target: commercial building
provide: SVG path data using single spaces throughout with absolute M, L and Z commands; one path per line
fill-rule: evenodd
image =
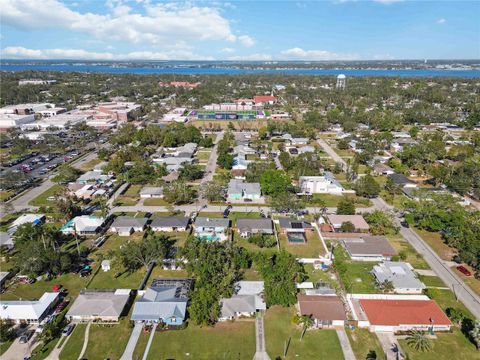
M 15 114 L 4 113 L 0 113 L 0 131 L 4 132 L 10 129 L 17 128 L 21 128 L 25 126 L 34 122 L 35 120 L 34 114 L 19 115 Z

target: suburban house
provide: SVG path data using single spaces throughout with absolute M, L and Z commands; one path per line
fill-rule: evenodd
M 384 261 L 373 267 L 372 273 L 379 285 L 386 281 L 391 282 L 394 288 L 394 292 L 402 294 L 421 294 L 426 287 L 417 277 L 412 267 L 409 263 L 401 262 Z
M 238 145 L 233 148 L 233 154 L 238 154 L 251 155 L 255 155 L 255 150 L 251 148 L 247 145 Z
M 403 187 L 417 187 L 417 184 L 413 181 L 409 179 L 404 175 L 402 174 L 394 173 L 388 175 L 388 178 L 392 180 L 395 185 Z
M 180 231 L 187 231 L 190 220 L 188 217 L 174 216 L 169 216 L 167 217 L 158 217 L 153 220 L 150 226 L 153 231 L 161 231 L 165 232 Z
M 307 242 L 306 233 L 307 231 L 311 232 L 315 231 L 311 223 L 304 221 L 287 218 L 280 218 L 279 223 L 281 230 L 282 234 L 285 234 L 289 243 L 294 244 L 303 244 Z
M 119 216 L 115 218 L 115 219 L 110 228 L 110 231 L 115 232 L 121 236 L 128 236 L 135 232 L 141 232 L 145 230 L 147 224 L 148 218 L 137 218 L 129 216 Z
M 192 283 L 192 279 L 155 279 L 152 283 L 151 287 L 147 289 L 139 300 L 135 302 L 131 317 L 131 321 L 150 323 L 163 323 L 167 325 L 182 325 L 186 317 L 186 311 L 188 299 L 188 294 Z
M 99 171 L 93 170 L 87 172 L 83 174 L 78 178 L 77 178 L 76 182 L 81 184 L 94 183 L 105 183 L 114 177 L 111 175 L 106 175 L 101 173 L 103 172 Z
M 266 218 L 260 218 L 256 219 L 250 218 L 237 218 L 237 228 L 239 233 L 241 237 L 248 237 L 254 234 L 263 234 L 272 235 L 274 234 L 273 225 L 273 220 Z
M 0 249 L 12 250 L 14 248 L 14 244 L 13 240 L 12 235 L 6 232 L 0 232 Z
M 305 316 L 303 315 L 311 316 L 314 321 L 314 326 L 318 328 L 331 327 L 342 327 L 345 325 L 345 321 L 347 320 L 343 303 L 339 296 L 331 295 L 324 296 L 318 295 L 310 295 L 298 294 L 297 297 L 300 315 Z
M 101 231 L 103 226 L 105 222 L 105 218 L 101 217 L 97 217 L 90 215 L 82 215 L 74 218 L 70 220 L 62 226 L 61 231 L 62 233 L 67 234 L 90 235 L 95 235 Z
M 139 194 L 140 196 L 140 198 L 163 198 L 163 187 L 145 187 L 143 188 L 142 188 Z
M 106 290 L 84 289 L 80 293 L 70 308 L 66 315 L 67 319 L 76 322 L 87 322 L 93 320 L 98 320 L 112 322 L 117 322 L 120 316 L 122 316 L 131 297 L 131 289 Z
M 220 301 L 221 312 L 219 318 L 220 321 L 231 320 L 240 317 L 250 317 L 255 315 L 259 311 L 266 311 L 266 305 L 263 299 L 264 283 L 263 281 L 240 281 L 235 284 L 234 296 L 233 294 L 231 298 L 222 298 Z
M 387 165 L 383 163 L 376 163 L 373 167 L 373 171 L 374 175 L 380 176 L 381 175 L 390 175 L 395 173 L 395 172 L 392 168 Z
M 20 323 L 37 324 L 41 323 L 50 312 L 56 305 L 60 298 L 60 292 L 45 292 L 38 300 L 30 301 L 21 300 L 11 301 L 0 301 L 0 319 L 14 322 L 18 324 Z
M 352 260 L 361 261 L 389 261 L 392 257 L 397 255 L 396 251 L 390 244 L 388 240 L 385 236 L 363 236 L 358 238 L 346 238 L 342 239 L 343 246 Z
M 373 294 L 347 294 L 347 300 L 351 308 L 353 319 L 357 321 L 360 328 L 367 328 L 373 332 L 403 332 L 412 330 L 431 331 L 449 331 L 452 325 L 450 321 L 435 301 L 430 299 L 424 295 L 395 295 Z
M 313 153 L 315 152 L 315 147 L 311 146 L 302 146 L 297 149 L 298 153 L 298 154 Z
M 45 221 L 46 217 L 44 214 L 34 214 L 28 213 L 30 214 L 24 214 L 19 217 L 13 221 L 12 225 L 8 228 L 7 232 L 9 235 L 13 235 L 19 226 L 29 223 L 33 225 L 37 225 Z
M 195 218 L 195 236 L 202 240 L 218 240 L 222 241 L 227 239 L 227 230 L 230 226 L 230 220 L 227 218 L 216 218 L 200 217 Z
M 228 186 L 228 200 L 241 200 L 246 201 L 244 200 L 248 199 L 252 201 L 257 200 L 261 198 L 261 189 L 259 183 L 246 183 L 241 180 L 235 179 L 231 179 Z
M 307 145 L 309 141 L 309 139 L 307 138 L 294 138 L 289 134 L 284 134 L 282 137 L 282 138 L 285 142 L 286 143 L 290 145 L 295 146 Z
M 370 228 L 368 224 L 364 219 L 362 215 L 339 215 L 333 214 L 327 216 L 328 223 L 330 224 L 335 231 L 340 231 L 342 224 L 349 222 L 355 227 L 355 232 L 368 232 Z
M 303 176 L 299 177 L 299 182 L 300 192 L 303 194 L 320 194 L 322 193 L 327 194 L 338 195 L 342 195 L 345 191 L 343 187 L 336 179 L 333 174 L 329 172 L 325 172 L 323 176 Z

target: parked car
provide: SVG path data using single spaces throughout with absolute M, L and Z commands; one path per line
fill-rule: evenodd
M 62 290 L 62 285 L 60 284 L 54 284 L 51 289 L 52 292 L 60 292 L 61 288 Z
M 65 327 L 62 332 L 62 336 L 66 336 L 70 335 L 74 328 L 74 324 L 69 324 L 66 326 Z
M 459 266 L 457 266 L 456 269 L 460 272 L 466 276 L 471 276 L 472 274 L 468 269 L 461 265 Z
M 31 338 L 34 333 L 34 331 L 32 330 L 26 330 L 21 336 L 19 340 L 19 343 L 24 344 L 28 343 L 28 342 Z

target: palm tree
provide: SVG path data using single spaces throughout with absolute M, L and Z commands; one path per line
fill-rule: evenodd
M 388 293 L 393 292 L 394 288 L 394 287 L 393 283 L 389 280 L 386 280 L 384 281 L 378 285 L 379 289 L 384 293 Z
M 298 318 L 298 324 L 302 325 L 303 327 L 300 340 L 302 340 L 304 336 L 306 331 L 309 327 L 313 326 L 314 322 L 314 321 L 311 315 L 303 315 Z
M 423 331 L 413 330 L 411 330 L 406 340 L 408 345 L 414 349 L 414 350 L 422 352 L 427 352 L 431 350 L 432 349 L 432 345 L 430 339 L 426 337 L 425 333 Z
M 366 358 L 366 360 L 375 360 L 377 359 L 377 355 L 375 350 L 370 350 L 367 355 Z

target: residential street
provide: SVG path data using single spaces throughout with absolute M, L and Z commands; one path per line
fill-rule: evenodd
M 347 166 L 346 162 L 338 155 L 326 141 L 320 138 L 316 140 L 318 141 L 317 142 L 322 148 L 336 163 L 340 163 L 341 164 L 343 169 L 345 170 Z

